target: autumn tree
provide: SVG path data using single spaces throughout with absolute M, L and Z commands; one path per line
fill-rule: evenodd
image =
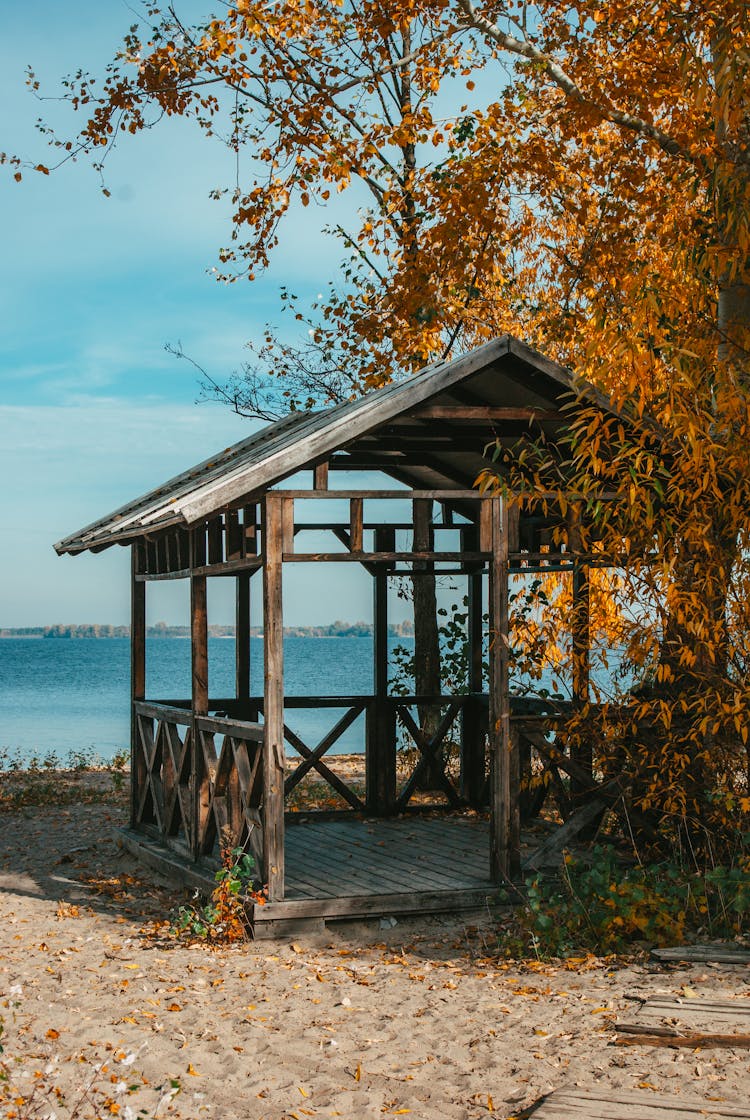
M 173 7 L 151 6 L 146 34 L 133 29 L 100 88 L 95 78 L 80 74 L 66 83 L 71 105 L 89 118 L 75 141 L 55 140 L 62 159 L 87 153 L 101 171 L 112 144 L 175 115 L 189 116 L 209 135 L 221 135 L 238 157 L 236 182 L 216 189 L 215 198 L 231 198 L 232 237 L 220 254 L 220 280 L 251 279 L 269 263 L 289 207 L 325 208 L 351 187 L 360 205 L 359 225 L 349 230 L 336 219 L 331 231 L 341 238 L 348 255 L 343 285 L 331 284 L 326 301 L 312 309 L 309 342 L 290 344 L 270 335 L 256 347 L 255 365 L 238 381 L 221 384 L 208 376 L 212 389 L 239 411 L 272 419 L 282 411 L 345 399 L 418 367 L 456 341 L 474 294 L 470 285 L 488 254 L 488 240 L 452 233 L 451 275 L 442 275 L 438 249 L 429 242 L 430 191 L 439 181 L 454 122 L 438 116 L 437 100 L 449 83 L 467 72 L 463 55 L 451 42 L 440 11 L 388 3 L 342 4 L 329 0 L 316 4 L 240 2 L 199 28 L 185 25 Z M 441 693 L 435 581 L 422 577 L 414 585 L 416 692 L 435 695 Z M 439 723 L 439 713 L 427 710 L 422 715 L 426 725 Z M 294 294 L 284 292 L 284 300 L 299 320 Z
M 607 390 L 622 416 L 586 413 L 575 423 L 565 470 L 539 447 L 515 478 L 517 485 L 589 494 L 588 511 L 598 538 L 627 564 L 624 601 L 649 603 L 649 616 L 631 628 L 628 645 L 632 663 L 649 669 L 652 678 L 623 737 L 629 740 L 629 765 L 649 778 L 639 786 L 642 804 L 692 824 L 691 843 L 734 833 L 723 826 L 747 813 L 748 680 L 747 676 L 748 396 L 748 343 L 750 332 L 748 24 L 746 4 L 597 3 L 476 6 L 463 0 L 457 6 L 498 57 L 516 59 L 516 77 L 492 113 L 477 114 L 473 143 L 483 152 L 494 141 L 509 174 L 534 199 L 521 239 L 529 258 L 538 262 L 538 324 L 565 361 Z M 595 493 L 616 492 L 620 501 L 599 506 Z
M 607 391 L 620 415 L 582 414 L 564 463 L 539 450 L 522 462 L 517 484 L 578 492 L 597 542 L 628 561 L 620 599 L 648 603 L 628 635 L 614 631 L 655 685 L 639 720 L 661 728 L 635 746 L 631 761 L 663 784 L 652 797 L 664 811 L 705 816 L 705 785 L 727 799 L 739 792 L 737 743 L 747 743 L 747 538 L 748 332 L 750 324 L 748 34 L 747 5 L 736 0 L 540 0 L 535 4 L 441 0 L 386 3 L 261 3 L 239 0 L 200 28 L 185 27 L 172 8 L 152 7 L 148 34 L 132 33 L 101 88 L 82 76 L 69 83 L 70 102 L 89 119 L 66 152 L 104 153 L 120 137 L 182 114 L 254 160 L 228 189 L 233 208 L 232 240 L 221 255 L 224 277 L 251 277 L 267 264 L 290 205 L 325 206 L 358 183 L 362 203 L 353 228 L 337 228 L 350 252 L 346 275 L 309 314 L 310 343 L 280 348 L 272 336 L 261 343 L 254 369 L 277 365 L 282 395 L 296 407 L 361 392 L 434 357 L 511 328 Z M 259 403 L 252 378 L 227 387 L 236 404 Z M 621 500 L 602 506 L 595 497 L 606 488 Z

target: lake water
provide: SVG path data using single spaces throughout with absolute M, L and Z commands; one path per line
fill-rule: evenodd
M 64 760 L 71 751 L 92 749 L 106 759 L 129 745 L 129 639 L 0 639 L 0 694 L 2 701 L 0 748 L 17 752 L 26 759 L 52 752 Z M 285 638 L 285 689 L 288 695 L 358 695 L 372 692 L 372 642 L 370 638 L 292 638 Z M 152 698 L 177 698 L 190 696 L 190 641 L 186 638 L 155 638 L 147 640 L 147 695 Z M 234 695 L 234 640 L 209 638 L 209 686 L 212 697 Z M 288 712 L 287 723 L 313 746 L 338 719 L 338 710 Z M 364 749 L 364 717 L 360 717 L 333 749 L 340 752 Z M 262 639 L 251 639 L 251 676 L 254 692 L 262 693 L 263 667 Z M 392 644 L 409 645 L 409 639 L 392 638 Z

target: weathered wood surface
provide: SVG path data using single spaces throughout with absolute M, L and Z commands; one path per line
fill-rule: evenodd
M 575 1117 L 581 1120 L 731 1120 L 750 1120 L 750 1105 L 686 1098 L 633 1091 L 624 1094 L 599 1090 L 582 1091 L 574 1089 L 560 1089 L 548 1096 L 530 1115 L 535 1120 L 568 1120 Z
M 263 847 L 264 859 L 263 876 L 271 900 L 284 898 L 284 731 L 283 635 L 282 590 L 282 555 L 284 544 L 284 508 L 289 508 L 289 500 L 277 494 L 267 494 L 263 508 L 263 615 L 264 637 L 264 714 L 265 736 L 263 763 Z
M 650 1046 L 668 1048 L 686 1048 L 691 1050 L 704 1049 L 750 1049 L 750 1034 L 730 1033 L 715 1033 L 700 1031 L 682 1032 L 676 1029 L 649 1027 L 638 1028 L 636 1024 L 629 1025 L 624 1024 L 619 1028 L 615 1044 L 621 1046 Z
M 285 563 L 361 563 L 365 560 L 371 563 L 399 563 L 442 562 L 475 564 L 489 558 L 489 552 L 466 553 L 458 552 L 418 551 L 374 552 L 340 552 L 302 553 L 285 552 L 283 558 Z
M 492 892 L 493 886 L 487 871 L 488 827 L 486 822 L 460 818 L 399 820 L 315 822 L 289 823 L 286 832 L 286 900 L 301 900 L 321 897 L 340 898 L 369 895 L 383 896 L 416 892 L 453 892 L 470 889 Z
M 489 502 L 491 521 L 492 558 L 490 568 L 489 625 L 490 629 L 489 680 L 490 808 L 490 875 L 496 882 L 516 876 L 520 868 L 520 853 L 514 839 L 511 781 L 513 740 L 510 727 L 509 657 L 509 611 L 508 512 L 507 502 L 502 498 L 491 498 Z
M 137 581 L 141 559 L 141 546 L 135 543 L 131 549 L 131 628 L 130 661 L 131 723 L 130 752 L 132 781 L 131 792 L 130 822 L 132 826 L 136 824 L 138 816 L 138 801 L 140 792 L 146 781 L 147 768 L 141 752 L 135 704 L 145 697 L 146 676 L 146 585 Z
M 237 698 L 245 700 L 249 697 L 251 692 L 250 669 L 250 642 L 251 614 L 250 573 L 244 572 L 236 576 L 235 631 L 235 693 Z
M 497 904 L 503 900 L 496 885 L 489 884 L 485 888 L 455 891 L 448 893 L 444 891 L 411 891 L 398 894 L 388 893 L 365 894 L 336 898 L 316 898 L 300 900 L 288 900 L 253 907 L 252 923 L 261 924 L 282 919 L 305 918 L 320 918 L 332 920 L 349 918 L 446 913 L 483 910 L 489 905 Z
M 654 996 L 640 1003 L 634 1022 L 617 1023 L 617 1045 L 649 1045 L 665 1047 L 712 1048 L 750 1048 L 750 999 L 717 1000 L 698 997 L 682 997 Z
M 693 997 L 676 998 L 663 996 L 656 996 L 647 998 L 640 1006 L 637 1016 L 638 1024 L 679 1025 L 693 1026 L 711 1029 L 723 1024 L 733 1025 L 750 1032 L 750 999 L 734 999 L 722 1000 Z
M 711 943 L 672 947 L 652 950 L 652 956 L 657 960 L 662 962 L 713 963 L 731 964 L 743 966 L 750 965 L 750 950 L 730 942 L 728 943 Z
M 373 582 L 373 676 L 374 694 L 367 709 L 366 790 L 368 812 L 385 817 L 393 812 L 396 799 L 396 726 L 395 709 L 388 701 L 389 658 L 387 567 L 381 564 L 375 567 Z M 377 548 L 394 535 L 378 527 L 375 531 L 375 542 Z

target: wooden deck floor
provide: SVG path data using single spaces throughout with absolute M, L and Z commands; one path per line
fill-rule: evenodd
M 412 818 L 391 820 L 365 820 L 287 821 L 285 832 L 285 899 L 253 906 L 251 918 L 256 937 L 282 936 L 302 923 L 308 928 L 338 919 L 478 910 L 507 899 L 502 889 L 489 878 L 489 829 L 487 821 L 458 817 Z M 213 886 L 213 865 L 204 861 L 195 864 L 175 846 L 168 849 L 159 840 L 128 829 L 118 829 L 118 842 L 139 858 L 176 882 L 207 891 Z
M 452 892 L 463 890 L 490 890 L 493 885 L 489 877 L 489 835 L 487 821 L 446 818 L 371 821 L 361 820 L 296 823 L 288 824 L 285 834 L 286 899 L 292 900 L 398 894 L 406 892 Z
M 348 820 L 317 822 L 288 822 L 285 835 L 285 867 L 286 887 L 284 900 L 254 907 L 253 919 L 256 937 L 280 935 L 298 921 L 323 923 L 327 920 L 477 910 L 503 899 L 503 891 L 489 878 L 489 832 L 487 822 L 463 818 L 414 818 L 393 820 Z

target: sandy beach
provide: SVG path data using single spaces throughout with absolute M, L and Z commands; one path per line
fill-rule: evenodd
M 657 965 L 645 959 L 622 962 L 590 958 L 550 964 L 504 960 L 494 917 L 403 921 L 384 929 L 376 922 L 338 925 L 317 938 L 250 943 L 221 950 L 183 945 L 158 935 L 159 924 L 185 896 L 149 874 L 118 848 L 111 830 L 124 819 L 123 793 L 108 803 L 56 805 L 0 813 L 0 1014 L 4 1022 L 3 1057 L 14 1084 L 1 1115 L 52 1117 L 223 1117 L 229 1120 L 407 1115 L 417 1120 L 470 1120 L 517 1117 L 542 1095 L 562 1086 L 595 1087 L 745 1103 L 750 1095 L 750 1051 L 740 1049 L 699 1051 L 614 1046 L 616 1017 L 633 1018 L 633 997 L 659 994 L 750 998 L 750 967 Z

